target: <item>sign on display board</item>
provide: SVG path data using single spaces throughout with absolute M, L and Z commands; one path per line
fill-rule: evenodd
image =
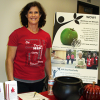
M 98 68 L 99 50 L 99 15 L 87 14 L 75 13 L 57 12 L 55 14 L 54 23 L 53 40 L 51 57 L 52 69 L 52 73 L 54 78 L 58 76 L 72 76 L 77 77 L 82 79 L 84 83 L 92 83 L 94 80 L 97 84 L 98 76 Z

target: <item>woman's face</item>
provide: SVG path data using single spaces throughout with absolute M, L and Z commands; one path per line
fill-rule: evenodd
M 96 57 L 96 55 L 97 54 L 93 53 L 93 56 Z
M 28 20 L 28 25 L 38 25 L 39 20 L 41 16 L 39 12 L 39 10 L 37 6 L 33 7 L 31 7 L 28 12 L 26 16 Z
M 91 56 L 92 55 L 88 55 L 89 59 Z
M 79 58 L 82 58 L 82 54 L 80 53 L 78 54 Z

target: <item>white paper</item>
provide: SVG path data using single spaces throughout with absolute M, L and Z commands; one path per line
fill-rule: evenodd
M 44 100 L 49 100 L 49 99 L 38 93 L 34 92 L 30 92 L 26 93 L 22 93 L 17 95 L 23 100 L 41 100 L 46 99 Z M 36 93 L 35 97 L 34 94 L 34 93 Z
M 6 81 L 5 84 L 5 88 L 6 96 L 6 100 L 18 100 L 17 95 L 17 82 L 15 81 Z
M 79 18 L 77 17 L 83 16 L 83 17 L 77 20 L 76 19 L 75 17 L 74 19 L 75 13 L 58 12 L 57 12 L 55 15 L 57 17 L 54 19 L 58 21 L 55 23 L 55 24 L 55 25 L 58 29 L 56 33 L 55 32 L 55 36 L 53 42 L 52 49 L 55 50 L 61 50 L 72 49 L 79 50 L 94 51 L 99 51 L 99 15 L 86 14 L 76 13 L 76 17 Z M 78 38 L 77 39 L 81 41 L 80 44 L 81 45 L 75 45 L 74 47 L 71 45 L 63 45 L 61 41 L 61 38 L 60 37 L 63 30 L 67 28 L 74 29 L 77 33 L 78 34 Z M 58 18 L 59 20 L 62 16 L 64 19 L 64 21 L 63 22 L 59 22 Z M 76 22 L 74 21 L 78 21 L 79 23 L 80 24 L 76 24 Z M 60 26 L 60 27 L 59 29 L 58 24 L 59 24 Z M 68 41 L 67 39 L 66 41 Z
M 3 84 L 4 83 L 0 82 L 0 100 L 4 100 L 4 91 Z
M 91 70 L 87 69 L 89 70 L 85 69 L 76 69 L 72 68 L 58 67 L 52 67 L 52 71 L 53 69 L 52 74 L 54 77 L 54 78 L 60 76 L 67 76 L 76 77 L 82 79 L 83 83 L 92 83 L 94 80 L 97 84 L 97 74 L 98 74 L 96 70 Z M 54 73 L 55 70 L 56 73 Z

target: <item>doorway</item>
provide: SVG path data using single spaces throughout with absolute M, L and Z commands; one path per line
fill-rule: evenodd
M 99 15 L 99 6 L 97 6 L 83 2 L 79 1 L 77 1 L 77 13 L 91 14 L 94 14 Z

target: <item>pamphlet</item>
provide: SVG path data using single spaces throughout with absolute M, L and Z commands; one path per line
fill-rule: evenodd
M 0 82 L 0 100 L 4 100 L 4 91 L 3 84 L 4 83 Z
M 15 81 L 6 81 L 5 84 L 5 88 L 6 96 L 6 100 L 18 100 L 17 95 L 17 82 Z
M 48 98 L 36 92 L 29 92 L 27 93 L 23 93 L 17 95 L 23 100 L 50 100 Z

